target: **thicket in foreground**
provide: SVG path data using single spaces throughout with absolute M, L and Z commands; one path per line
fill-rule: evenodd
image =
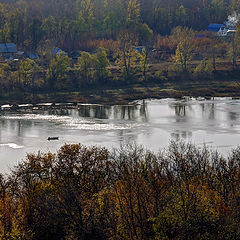
M 155 154 L 137 146 L 127 146 L 110 151 L 100 147 L 87 147 L 80 144 L 70 145 L 65 145 L 55 154 L 49 153 L 29 154 L 25 161 L 16 166 L 9 176 L 1 176 L 0 183 L 0 239 L 42 240 L 53 239 L 130 239 L 139 240 L 150 239 L 154 240 L 161 239 L 240 239 L 240 228 L 239 224 L 240 212 L 240 149 L 233 150 L 227 159 L 216 152 L 212 152 L 205 148 L 200 149 L 193 145 L 180 142 L 171 142 L 167 150 Z

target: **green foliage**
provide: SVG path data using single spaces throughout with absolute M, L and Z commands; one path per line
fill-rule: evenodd
M 95 71 L 94 67 L 97 60 L 95 55 L 93 55 L 87 52 L 81 52 L 81 56 L 78 59 L 78 61 L 76 65 L 75 66 L 76 72 L 78 77 L 88 84 L 93 82 L 94 81 L 94 77 Z
M 187 72 L 187 65 L 189 61 L 193 58 L 193 51 L 194 47 L 192 39 L 193 39 L 193 32 L 191 29 L 178 27 L 174 29 L 172 35 L 175 36 L 178 41 L 178 43 L 175 55 L 175 61 L 181 68 L 183 72 Z
M 181 25 L 185 26 L 188 20 L 188 17 L 187 10 L 182 4 L 176 11 L 176 19 L 179 24 L 180 25 Z
M 95 55 L 96 59 L 95 64 L 96 73 L 96 77 L 101 81 L 104 81 L 110 74 L 110 72 L 108 68 L 110 65 L 110 63 L 107 57 L 107 51 L 105 49 L 101 48 L 100 48 Z
M 56 38 L 57 30 L 57 25 L 56 20 L 53 16 L 49 16 L 49 17 L 44 19 L 41 26 L 41 30 L 42 30 L 44 34 L 46 39 L 49 39 Z
M 27 59 L 24 60 L 20 62 L 19 67 L 19 76 L 20 82 L 24 87 L 28 87 L 30 86 L 32 82 L 32 78 L 35 62 L 32 60 L 27 58 Z
M 165 72 L 163 70 L 159 70 L 155 72 L 154 76 L 156 79 L 163 80 L 167 80 L 167 78 Z M 171 71 L 171 69 L 168 70 Z
M 1 63 L 0 66 L 0 77 L 1 81 L 3 81 L 5 76 L 6 76 L 8 67 L 8 64 L 4 63 Z
M 168 77 L 171 78 L 175 78 L 181 76 L 182 72 L 182 70 L 179 64 L 171 64 L 168 68 Z
M 193 73 L 195 77 L 210 77 L 213 71 L 213 67 L 211 62 L 210 61 L 202 60 L 196 68 L 195 68 Z
M 148 59 L 148 53 L 146 48 L 143 48 L 142 52 L 139 55 L 139 62 L 140 68 L 142 72 L 144 80 L 146 80 L 146 72 L 147 72 L 149 68 Z
M 183 27 L 187 26 L 197 30 L 205 29 L 208 23 L 213 22 L 224 22 L 228 16 L 238 9 L 239 5 L 238 1 L 217 0 L 205 1 L 201 1 L 195 0 L 191 2 L 184 0 L 180 2 L 171 0 L 168 5 L 162 0 L 145 0 L 141 1 L 137 0 L 103 0 L 99 1 L 87 0 L 74 0 L 62 1 L 57 4 L 55 0 L 43 1 L 39 4 L 38 0 L 26 1 L 12 1 L 2 1 L 0 8 L 0 36 L 1 42 L 8 41 L 12 41 L 16 43 L 20 46 L 27 46 L 23 44 L 28 43 L 29 50 L 36 50 L 39 44 L 42 39 L 46 40 L 55 39 L 55 46 L 63 46 L 67 49 L 76 48 L 83 43 L 82 40 L 97 39 L 100 37 L 109 38 L 109 37 L 116 38 L 120 30 L 126 29 L 134 31 L 140 35 L 140 39 L 151 29 L 158 34 L 169 34 L 172 28 L 180 25 Z
M 69 70 L 70 64 L 68 56 L 67 56 L 63 53 L 61 53 L 51 60 L 48 75 L 49 73 L 49 79 L 48 79 L 51 91 L 52 90 L 56 90 L 54 89 L 64 87 L 67 85 L 66 79 L 66 75 Z
M 7 21 L 3 27 L 2 26 L 0 33 L 2 43 L 3 42 L 8 42 L 10 39 L 10 29 L 9 24 Z
M 31 46 L 31 49 L 36 50 L 36 49 L 38 45 L 38 44 L 42 38 L 43 33 L 42 32 L 41 26 L 42 24 L 41 20 L 40 20 L 36 18 L 37 19 L 33 19 L 33 20 L 29 26 L 29 30 Z
M 144 43 L 144 42 L 148 42 L 152 40 L 153 36 L 153 32 L 149 27 L 148 25 L 144 23 L 145 24 L 139 24 L 138 28 L 137 32 L 138 30 L 138 33 L 140 41 Z
M 222 22 L 222 19 L 226 18 L 226 1 L 222 0 L 211 0 L 209 5 L 208 6 L 205 11 L 206 11 L 206 15 L 207 19 L 211 22 Z
M 120 33 L 119 37 L 120 43 L 120 48 L 118 52 L 117 53 L 117 58 L 115 63 L 119 66 L 122 71 L 124 79 L 128 81 L 130 81 L 134 76 L 136 72 L 139 62 L 141 55 L 139 52 L 134 49 L 134 48 L 137 44 L 136 36 L 135 34 L 128 31 L 123 31 L 125 32 Z
M 128 5 L 128 15 L 126 21 L 127 27 L 134 29 L 139 23 L 140 21 L 140 4 L 138 0 L 129 0 Z
M 79 9 L 78 20 L 78 27 L 80 32 L 83 31 L 87 31 L 91 32 L 92 30 L 93 25 L 94 21 L 94 14 L 93 10 L 94 6 L 92 0 L 77 0 L 76 3 L 78 11 Z

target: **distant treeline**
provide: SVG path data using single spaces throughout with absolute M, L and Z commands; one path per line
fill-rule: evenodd
M 210 239 L 219 239 L 225 240 L 240 239 L 240 148 L 233 150 L 228 157 L 223 157 L 217 152 L 212 152 L 208 149 L 181 142 L 171 142 L 167 150 L 157 153 L 153 153 L 138 146 L 128 145 L 111 151 L 101 147 L 87 147 L 81 144 L 67 145 L 62 146 L 56 154 L 48 153 L 28 154 L 27 158 L 16 166 L 9 175 L 0 177 L 0 238 L 4 240 L 57 240 L 61 239 L 72 240 L 105 239 L 148 240 L 173 239 L 177 240 Z
M 0 0 L 0 42 L 13 42 L 30 51 L 34 51 L 45 48 L 50 45 L 58 46 L 63 48 L 68 51 L 72 51 L 77 49 L 87 50 L 86 41 L 103 38 L 116 40 L 119 32 L 125 29 L 130 29 L 138 34 L 141 45 L 150 29 L 156 34 L 164 35 L 169 34 L 174 27 L 181 26 L 192 28 L 195 30 L 205 30 L 209 23 L 222 23 L 227 20 L 227 16 L 240 10 L 240 5 L 238 0 L 183 0 L 179 1 L 175 0 L 57 0 Z

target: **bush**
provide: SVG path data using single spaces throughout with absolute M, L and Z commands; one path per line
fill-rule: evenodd
M 202 60 L 199 64 L 194 70 L 193 72 L 193 76 L 197 78 L 202 77 L 210 77 L 212 75 L 213 69 L 212 63 L 210 61 Z
M 159 80 L 166 81 L 167 79 L 166 74 L 163 70 L 159 70 L 155 72 L 154 77 Z
M 183 73 L 181 68 L 180 65 L 176 64 L 171 64 L 168 68 L 168 77 L 171 78 L 176 78 L 182 75 L 182 73 Z

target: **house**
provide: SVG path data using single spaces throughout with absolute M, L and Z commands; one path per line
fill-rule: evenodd
M 33 54 L 29 54 L 28 56 L 31 60 L 35 60 L 39 58 L 39 55 L 34 53 Z
M 213 33 L 215 35 L 220 37 L 227 36 L 227 32 L 228 30 L 224 24 L 209 24 L 208 28 L 206 30 Z
M 134 50 L 140 53 L 143 53 L 144 49 L 146 52 L 146 47 L 144 46 L 137 46 L 133 48 L 135 49 Z
M 13 54 L 14 56 L 17 52 L 17 48 L 15 44 L 13 43 L 1 43 L 0 46 L 0 55 L 4 56 L 4 58 L 8 58 L 13 57 Z
M 66 55 L 66 53 L 61 49 L 57 47 L 55 47 L 52 51 L 52 55 L 57 56 L 57 55 L 61 54 L 61 53 Z

